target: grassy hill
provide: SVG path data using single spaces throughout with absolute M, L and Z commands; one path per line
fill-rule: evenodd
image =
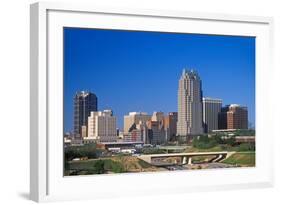
M 68 162 L 67 170 L 65 170 L 65 175 L 82 175 L 95 174 L 114 173 L 135 172 L 157 171 L 159 169 L 135 157 L 129 156 L 123 156 L 121 157 L 113 157 L 107 158 L 93 159 L 81 161 L 72 161 Z
M 256 166 L 255 165 L 255 152 L 238 152 L 232 155 L 228 158 L 221 162 L 228 164 L 237 165 L 248 167 Z

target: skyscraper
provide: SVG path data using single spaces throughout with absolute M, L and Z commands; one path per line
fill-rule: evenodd
M 178 113 L 176 112 L 169 112 L 167 116 L 166 115 L 164 121 L 164 125 L 167 135 L 167 140 L 169 140 L 174 137 L 175 137 L 177 133 L 177 129 Z
M 180 78 L 178 86 L 178 114 L 177 131 L 177 135 L 182 136 L 194 135 L 203 133 L 202 107 L 202 95 L 201 80 L 199 76 L 196 71 L 190 70 L 192 71 L 187 71 L 184 69 Z
M 90 92 L 82 91 L 78 92 L 77 92 L 74 97 L 74 132 L 75 136 L 79 136 L 82 137 L 82 126 L 87 126 L 88 124 L 88 117 L 90 116 L 90 112 L 93 111 L 97 111 L 97 99 L 96 95 Z M 84 134 L 84 129 L 83 132 Z
M 222 104 L 222 100 L 220 99 L 207 98 L 203 98 L 203 118 L 204 132 L 207 133 L 211 132 L 213 130 L 217 130 L 218 128 L 218 116 L 221 110 Z
M 164 119 L 160 121 L 154 121 L 150 120 L 146 122 L 146 124 L 148 128 L 148 142 L 151 144 L 155 145 L 159 145 L 165 143 L 167 139 L 166 138 L 166 134 L 164 126 Z
M 98 142 L 115 142 L 117 139 L 116 119 L 116 118 L 113 114 L 112 110 L 105 110 L 103 111 L 91 112 L 90 116 L 88 118 L 88 135 L 87 139 L 92 140 L 94 140 Z
M 247 107 L 238 105 L 239 104 L 230 104 L 232 105 L 228 105 L 222 108 L 220 113 L 219 114 L 219 129 L 248 129 L 248 111 Z

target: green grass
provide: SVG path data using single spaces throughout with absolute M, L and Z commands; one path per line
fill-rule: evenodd
M 88 145 L 78 146 L 74 146 L 66 147 L 64 150 L 64 156 L 67 161 L 69 161 L 75 158 L 88 157 L 86 158 L 93 159 L 98 158 L 100 155 L 104 150 L 96 148 L 96 144 L 86 144 Z
M 193 147 L 191 147 L 186 149 L 185 152 L 213 152 L 224 151 L 228 151 L 227 148 L 222 147 L 222 146 L 219 145 L 211 148 L 202 149 Z
M 69 162 L 68 165 L 68 170 L 66 170 L 66 174 L 69 173 L 69 174 L 73 173 L 74 175 L 93 174 L 100 174 L 110 171 L 108 172 L 120 173 L 125 172 L 125 169 L 121 162 L 114 161 L 110 159 L 100 159 L 98 160 L 89 160 L 74 162 Z
M 150 164 L 142 160 L 135 158 L 137 157 L 125 156 L 116 156 L 116 157 L 100 159 L 96 159 L 81 161 L 73 161 L 67 162 L 67 167 L 65 164 L 65 175 L 82 175 L 93 174 L 114 173 L 121 173 L 134 171 L 142 169 L 146 169 L 153 168 Z
M 252 145 L 247 143 L 243 143 L 240 145 L 233 146 L 227 145 L 217 145 L 213 147 L 209 148 L 200 148 L 190 147 L 186 149 L 185 148 L 185 152 L 211 152 L 228 151 L 242 152 L 245 151 L 253 151 L 255 150 L 254 145 Z
M 232 155 L 228 158 L 221 162 L 228 164 L 244 166 L 255 166 L 255 152 L 239 152 Z
M 167 152 L 163 149 L 153 148 L 143 148 L 142 150 L 142 154 L 162 154 Z

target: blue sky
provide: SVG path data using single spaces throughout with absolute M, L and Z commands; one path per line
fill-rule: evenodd
M 98 98 L 98 110 L 112 109 L 117 118 L 119 128 L 123 129 L 123 116 L 132 111 L 142 111 L 150 113 L 154 111 L 161 111 L 165 112 L 177 111 L 177 95 L 178 81 L 183 68 L 197 70 L 202 81 L 203 96 L 223 99 L 223 105 L 234 103 L 248 106 L 249 121 L 255 124 L 255 38 L 251 37 L 226 36 L 170 33 L 132 31 L 64 28 L 64 131 L 71 131 L 73 127 L 73 97 L 76 91 L 85 90 L 95 93 Z

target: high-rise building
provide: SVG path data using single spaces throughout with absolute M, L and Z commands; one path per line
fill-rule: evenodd
M 148 129 L 148 143 L 155 145 L 159 145 L 165 143 L 167 139 L 166 138 L 166 133 L 164 127 L 164 120 L 158 121 L 153 121 L 151 120 L 146 122 Z
M 218 116 L 221 110 L 222 105 L 222 101 L 221 99 L 217 99 L 211 98 L 205 97 L 207 98 L 203 98 L 203 118 L 204 132 L 207 133 L 211 132 L 213 130 L 217 130 L 218 128 Z
M 151 144 L 155 145 L 159 145 L 164 143 L 167 142 L 168 138 L 168 133 L 166 129 L 165 128 L 165 117 L 163 112 L 153 112 L 153 114 L 150 120 L 146 122 L 146 125 L 148 129 L 147 132 L 147 141 Z
M 96 116 L 102 115 L 102 112 L 101 111 L 97 111 L 95 112 L 91 112 L 89 117 L 88 118 L 88 123 L 87 128 L 88 126 L 87 138 L 97 140 L 96 125 Z
M 202 95 L 201 80 L 199 76 L 196 71 L 190 70 L 192 71 L 187 71 L 184 69 L 180 78 L 178 86 L 178 114 L 177 131 L 177 135 L 182 136 L 187 136 L 199 134 L 203 134 L 202 106 Z
M 151 115 L 146 114 L 148 113 L 142 112 L 130 112 L 129 115 L 125 115 L 124 118 L 124 130 L 123 130 L 126 135 L 134 124 L 138 124 L 140 122 L 145 123 L 149 120 L 151 120 Z
M 232 105 L 228 105 L 222 108 L 220 113 L 219 114 L 219 129 L 248 129 L 248 111 L 247 107 L 238 105 L 236 104 L 230 104 Z
M 227 129 L 227 112 L 229 111 L 229 107 L 228 107 L 229 105 L 222 107 L 220 113 L 219 111 L 218 120 L 218 129 Z
M 167 135 L 167 140 L 169 140 L 174 137 L 176 136 L 177 132 L 177 124 L 178 116 L 177 112 L 169 112 L 167 116 L 166 115 L 164 121 L 164 125 Z
M 88 117 L 90 116 L 90 112 L 95 111 L 97 111 L 97 100 L 98 102 L 96 95 L 90 92 L 83 91 L 77 92 L 74 97 L 74 135 L 82 137 L 82 131 L 84 135 L 85 128 L 82 130 L 82 126 L 87 126 L 88 122 Z
M 98 142 L 114 142 L 118 139 L 117 138 L 116 119 L 111 110 L 103 110 L 105 111 L 92 112 L 88 118 L 88 134 L 87 139 L 90 140 L 94 140 Z

